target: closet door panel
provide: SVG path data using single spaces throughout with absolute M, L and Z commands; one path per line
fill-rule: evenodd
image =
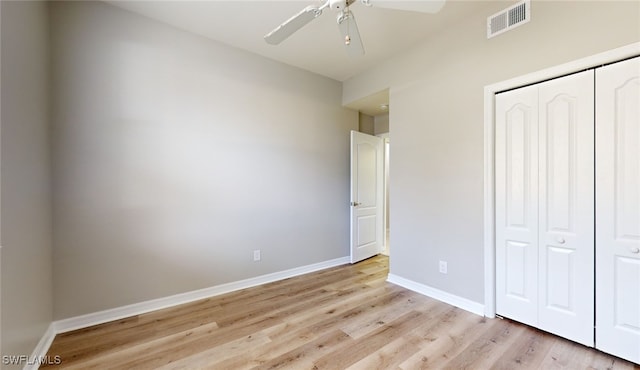
M 497 294 L 496 301 L 497 313 L 534 326 L 537 321 L 537 299 L 538 199 L 537 195 L 538 171 L 538 130 L 537 87 L 528 87 L 496 95 L 496 268 Z
M 640 57 L 599 68 L 596 73 L 596 186 L 597 190 L 596 197 L 596 348 L 640 364 Z
M 587 71 L 539 84 L 539 247 L 539 328 L 587 345 L 593 346 L 594 288 L 594 117 L 593 71 Z

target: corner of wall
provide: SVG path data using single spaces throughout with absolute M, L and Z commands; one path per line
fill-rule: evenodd
M 28 356 L 37 345 L 52 322 L 53 312 L 52 273 L 52 242 L 49 131 L 50 124 L 49 19 L 49 6 L 47 1 L 1 1 L 0 6 L 1 41 L 0 60 L 2 80 L 0 91 L 2 104 L 0 112 L 2 134 L 0 138 L 0 157 L 2 172 L 0 179 L 0 193 L 1 267 L 0 316 L 1 334 L 0 353 L 10 356 L 23 356 L 21 362 L 13 365 L 24 365 L 24 359 L 35 360 Z

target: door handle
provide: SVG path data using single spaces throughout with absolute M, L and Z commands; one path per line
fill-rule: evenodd
M 564 244 L 566 242 L 564 238 L 563 237 L 559 237 L 558 236 L 557 241 L 560 244 Z
M 640 253 L 640 248 L 636 247 L 635 248 L 631 248 L 631 253 L 637 254 Z
M 358 202 L 351 202 L 351 206 L 356 207 L 362 204 Z

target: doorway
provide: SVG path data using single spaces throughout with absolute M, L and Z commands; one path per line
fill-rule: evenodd
M 390 186 L 390 159 L 390 118 L 389 90 L 386 89 L 372 95 L 350 103 L 348 107 L 359 111 L 359 120 L 358 131 L 370 135 L 375 136 L 383 140 L 383 222 L 383 228 L 382 245 L 380 249 L 381 254 L 389 256 L 390 252 Z

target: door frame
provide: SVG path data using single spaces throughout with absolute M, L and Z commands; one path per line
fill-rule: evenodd
M 612 63 L 640 55 L 640 41 L 625 46 L 538 71 L 514 78 L 489 85 L 484 87 L 484 200 L 483 204 L 484 240 L 484 316 L 494 318 L 496 313 L 495 293 L 496 289 L 495 268 L 495 139 L 495 95 L 500 92 L 537 83 L 592 68 Z
M 383 139 L 383 208 L 383 244 L 384 248 L 383 253 L 385 250 L 389 250 L 388 239 L 389 239 L 388 232 L 390 233 L 390 230 L 386 227 L 389 223 L 388 209 L 389 199 L 389 194 L 388 190 L 389 182 L 389 170 L 390 166 L 387 161 L 388 156 L 390 151 L 387 147 L 390 143 L 390 138 L 389 132 L 374 135 Z

